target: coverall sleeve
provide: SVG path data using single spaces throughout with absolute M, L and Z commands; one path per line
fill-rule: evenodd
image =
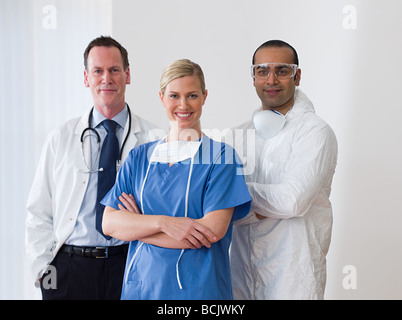
M 25 243 L 27 259 L 31 270 L 35 277 L 35 285 L 39 286 L 38 279 L 42 277 L 43 273 L 51 262 L 53 258 L 52 252 L 53 244 L 53 223 L 52 200 L 52 189 L 53 181 L 52 172 L 54 157 L 51 141 L 51 137 L 49 136 L 43 148 L 39 163 L 27 202 L 27 209 Z
M 337 160 L 337 143 L 335 135 L 329 126 L 325 125 L 307 130 L 296 137 L 291 149 L 291 154 L 283 176 L 284 178 L 282 182 L 277 184 L 264 184 L 253 182 L 247 183 L 252 199 L 252 210 L 264 216 L 273 218 L 284 219 L 305 215 L 309 210 L 320 192 L 325 192 L 329 198 L 331 183 Z

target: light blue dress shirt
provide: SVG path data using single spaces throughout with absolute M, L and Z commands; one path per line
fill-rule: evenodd
M 95 207 L 97 196 L 97 192 L 98 172 L 93 173 L 89 173 L 89 178 L 88 185 L 77 219 L 74 229 L 72 233 L 67 240 L 65 244 L 77 246 L 114 246 L 124 244 L 126 242 L 113 238 L 106 240 L 95 228 L 96 218 Z M 97 131 L 100 137 L 101 141 L 100 149 L 98 150 L 96 139 L 86 139 L 91 144 L 91 160 L 99 162 L 99 156 L 97 154 L 101 149 L 107 133 L 101 122 L 107 119 L 94 107 L 91 126 Z M 126 104 L 124 109 L 112 119 L 119 124 L 116 129 L 116 135 L 120 145 L 120 150 L 122 145 L 124 137 L 123 136 L 124 130 L 128 117 L 128 109 Z M 98 169 L 98 163 L 93 167 Z M 87 164 L 91 166 L 92 164 Z

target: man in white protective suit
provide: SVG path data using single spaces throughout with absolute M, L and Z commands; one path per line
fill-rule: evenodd
M 329 199 L 332 180 L 337 160 L 337 141 L 334 133 L 328 124 L 315 114 L 313 104 L 299 88 L 301 77 L 297 53 L 294 48 L 287 43 L 280 40 L 271 40 L 261 45 L 255 52 L 253 58 L 252 75 L 257 94 L 263 106 L 255 111 L 251 120 L 239 126 L 235 130 L 243 129 L 241 138 L 236 134 L 234 144 L 238 152 L 246 157 L 245 167 L 253 163 L 255 167 L 254 171 L 245 177 L 252 200 L 252 208 L 249 215 L 238 222 L 234 229 L 231 251 L 231 268 L 234 299 L 323 299 L 326 280 L 326 256 L 330 243 L 332 227 L 332 207 Z M 255 129 L 255 139 L 248 139 L 250 129 Z M 245 155 L 243 149 L 256 151 Z M 248 148 L 247 143 L 254 143 L 253 148 Z

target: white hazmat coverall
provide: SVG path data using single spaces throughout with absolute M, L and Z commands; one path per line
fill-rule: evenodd
M 247 155 L 247 167 L 254 160 L 256 170 L 245 177 L 252 200 L 252 207 L 248 216 L 237 223 L 234 228 L 231 251 L 231 266 L 233 293 L 235 299 L 323 299 L 326 280 L 326 256 L 330 244 L 332 225 L 332 208 L 329 199 L 332 181 L 337 159 L 337 141 L 334 133 L 328 124 L 315 114 L 313 104 L 300 89 L 296 88 L 294 105 L 286 116 L 286 123 L 277 135 L 269 139 L 263 139 L 256 133 L 252 142 L 245 137 L 235 140 L 235 148 L 239 154 L 246 156 L 243 150 L 247 150 L 247 143 L 255 143 L 255 152 Z M 243 129 L 245 136 L 248 129 L 254 129 L 253 121 L 249 121 L 235 129 Z M 267 217 L 260 220 L 254 213 Z

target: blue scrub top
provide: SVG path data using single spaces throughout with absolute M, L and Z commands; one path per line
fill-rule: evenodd
M 147 299 L 151 300 L 162 299 L 233 299 L 232 292 L 228 251 L 232 235 L 232 222 L 246 216 L 250 210 L 251 200 L 242 173 L 242 165 L 233 148 L 226 144 L 217 142 L 205 136 L 195 157 L 190 185 L 188 204 L 188 218 L 199 219 L 212 211 L 234 207 L 233 217 L 225 236 L 209 248 L 203 247 L 199 249 L 186 249 L 179 260 L 182 249 L 173 249 L 144 244 L 139 248 L 142 242 L 134 241 L 130 243 L 121 298 L 126 299 Z M 173 164 L 170 168 L 167 163 L 151 163 L 143 192 L 143 206 L 145 214 L 166 215 L 177 217 L 185 217 L 185 197 L 190 167 L 190 159 Z M 121 168 L 115 185 L 102 201 L 102 204 L 118 209 L 119 196 L 124 192 L 133 194 L 140 209 L 140 193 L 152 153 L 158 141 L 141 145 L 133 149 Z M 179 287 L 176 271 L 176 265 L 178 261 L 178 272 L 182 288 Z

